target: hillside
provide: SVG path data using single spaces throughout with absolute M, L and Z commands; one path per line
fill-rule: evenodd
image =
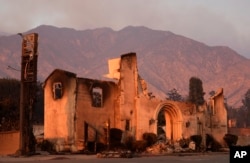
M 224 88 L 225 94 L 229 104 L 237 106 L 241 105 L 241 100 L 246 92 L 250 87 L 250 60 L 245 58 L 238 54 L 230 48 L 221 46 L 211 47 L 191 39 L 166 31 L 153 30 L 145 27 L 135 27 L 129 26 L 119 31 L 114 31 L 109 28 L 103 28 L 79 31 L 68 28 L 60 28 L 43 25 L 29 31 L 27 33 L 36 32 L 39 34 L 39 50 L 38 77 L 42 82 L 56 67 L 77 73 L 81 77 L 95 78 L 106 80 L 102 76 L 108 72 L 107 59 L 119 57 L 122 54 L 130 52 L 136 52 L 138 57 L 139 72 L 142 77 L 149 83 L 151 91 L 156 95 L 164 97 L 166 92 L 175 88 L 183 95 L 188 95 L 188 90 L 189 78 L 193 76 L 199 77 L 203 82 L 203 86 L 207 96 L 211 90 L 216 90 L 220 87 Z M 21 39 L 18 35 L 0 36 L 0 77 L 9 77 L 20 78 L 20 72 L 8 69 L 8 65 L 20 70 Z

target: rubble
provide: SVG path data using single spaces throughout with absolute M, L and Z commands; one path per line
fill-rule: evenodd
M 169 142 L 159 141 L 158 142 L 151 146 L 146 149 L 145 153 L 156 155 L 159 154 L 169 154 L 174 153 L 187 152 L 191 152 L 195 150 L 195 146 L 194 142 L 190 142 L 189 147 L 185 148 L 183 148 L 181 147 L 179 142 L 175 142 L 174 144 L 170 144 Z
M 195 147 L 195 142 L 191 141 L 189 144 L 189 148 L 192 150 L 195 150 L 196 146 Z

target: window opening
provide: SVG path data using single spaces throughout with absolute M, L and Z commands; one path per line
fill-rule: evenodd
M 127 131 L 129 131 L 130 127 L 130 120 L 126 120 L 125 129 Z
M 62 92 L 63 94 L 62 89 L 62 83 L 61 82 L 57 82 L 53 84 L 53 96 L 55 100 L 57 99 L 61 99 L 62 97 Z
M 92 106 L 97 107 L 102 107 L 103 103 L 103 93 L 102 88 L 96 87 L 92 89 Z

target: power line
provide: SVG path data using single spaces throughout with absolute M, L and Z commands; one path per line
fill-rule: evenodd
M 22 71 L 15 68 L 13 68 L 13 67 L 8 65 L 7 69 L 10 70 L 12 70 L 20 72 Z

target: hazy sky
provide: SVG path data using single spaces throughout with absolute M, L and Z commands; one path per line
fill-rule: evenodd
M 250 0 L 0 0 L 0 32 L 14 34 L 20 32 L 24 32 L 43 24 L 56 26 L 73 28 L 78 30 L 91 29 L 102 27 L 110 27 L 115 30 L 119 30 L 129 25 L 138 26 L 145 26 L 154 29 L 169 31 L 179 34 L 210 45 L 223 45 L 228 46 L 250 59 Z

